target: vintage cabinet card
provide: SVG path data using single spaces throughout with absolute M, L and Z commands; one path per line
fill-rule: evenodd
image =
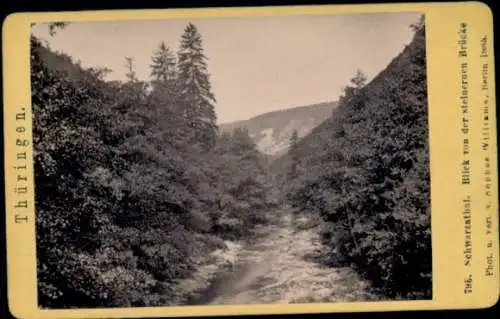
M 454 3 L 296 6 L 248 8 L 19 13 L 8 16 L 3 24 L 6 214 L 8 246 L 8 296 L 11 313 L 20 318 L 68 318 L 226 315 L 482 308 L 494 306 L 499 296 L 497 155 L 492 11 L 479 1 Z

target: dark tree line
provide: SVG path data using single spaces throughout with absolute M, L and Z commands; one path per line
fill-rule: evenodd
M 106 69 L 84 69 L 65 54 L 52 52 L 35 37 L 31 38 L 31 68 L 36 196 L 36 219 L 39 305 L 52 308 L 168 305 L 179 292 L 172 288 L 179 279 L 188 277 L 201 263 L 208 261 L 210 251 L 224 246 L 223 239 L 244 238 L 255 224 L 266 220 L 263 212 L 267 204 L 267 178 L 262 158 L 245 130 L 238 130 L 232 134 L 220 134 L 216 125 L 215 98 L 212 92 L 200 34 L 193 24 L 189 24 L 182 35 L 180 49 L 176 55 L 164 42 L 160 43 L 151 60 L 151 82 L 140 81 L 135 74 L 133 57 L 126 58 L 127 82 L 105 82 Z
M 337 108 L 333 112 L 333 116 L 300 141 L 293 143 L 288 156 L 290 177 L 286 182 L 286 197 L 296 210 L 322 216 L 322 238 L 331 249 L 327 257 L 331 263 L 353 265 L 363 274 L 374 283 L 381 293 L 391 298 L 415 299 L 432 298 L 432 262 L 431 253 L 429 156 L 428 139 L 425 32 L 423 19 L 418 23 L 411 26 L 415 32 L 413 40 L 398 57 L 370 83 L 365 85 L 366 78 L 359 72 L 345 90 Z

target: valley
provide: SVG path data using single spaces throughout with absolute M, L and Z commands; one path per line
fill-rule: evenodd
M 305 106 L 294 107 L 262 114 L 247 120 L 221 124 L 220 127 L 223 132 L 231 132 L 238 128 L 245 128 L 249 134 L 259 151 L 266 155 L 272 160 L 285 155 L 290 145 L 290 139 L 295 129 L 300 139 L 309 134 L 313 128 L 319 125 L 330 116 L 338 103 L 332 101 Z
M 326 102 L 264 113 L 247 120 L 220 125 L 200 29 L 190 21 L 182 28 L 176 53 L 162 39 L 148 58 L 150 79 L 138 79 L 133 57 L 125 57 L 127 73 L 122 81 L 107 81 L 105 68 L 86 68 L 66 54 L 53 51 L 35 36 L 31 37 L 31 89 L 32 93 L 38 282 L 39 307 L 44 308 L 158 307 L 186 305 L 275 304 L 385 300 L 427 300 L 432 298 L 432 262 L 425 27 L 423 14 L 411 28 L 413 37 L 372 80 L 357 69 L 336 98 Z

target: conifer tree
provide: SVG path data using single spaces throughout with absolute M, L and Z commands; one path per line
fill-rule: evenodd
M 136 73 L 135 71 L 134 58 L 130 57 L 125 57 L 126 62 L 125 65 L 125 66 L 127 70 L 126 76 L 127 78 L 130 82 L 134 82 L 137 81 Z
M 352 104 L 356 104 L 358 108 L 362 108 L 362 97 L 360 96 L 361 90 L 366 84 L 367 77 L 361 70 L 357 69 L 354 76 L 350 80 L 350 85 L 346 86 L 343 90 L 343 96 L 340 97 L 339 102 L 344 103 L 347 101 L 351 100 Z M 352 101 L 353 97 L 358 97 L 357 101 Z
M 361 89 L 366 84 L 367 78 L 367 77 L 361 70 L 357 69 L 355 74 L 353 78 L 351 78 L 350 82 L 353 84 L 355 89 Z
M 154 109 L 166 143 L 170 145 L 175 145 L 179 148 L 184 148 L 187 144 L 185 139 L 187 128 L 186 123 L 182 117 L 182 105 L 178 102 L 179 92 L 177 64 L 175 55 L 171 48 L 166 45 L 162 40 L 151 58 L 150 70 L 151 84 L 152 90 L 149 95 L 150 106 Z
M 172 50 L 162 41 L 152 57 L 152 62 L 150 65 L 153 90 L 161 91 L 168 97 L 170 101 L 175 101 L 175 92 L 177 76 L 176 63 L 176 59 Z
M 133 112 L 143 112 L 142 107 L 146 104 L 146 100 L 148 87 L 148 83 L 139 80 L 136 74 L 135 67 L 134 58 L 127 56 L 125 59 L 125 67 L 127 71 L 125 75 L 127 79 L 119 88 L 119 97 L 123 103 L 118 103 L 120 106 L 120 112 L 125 113 L 129 112 L 133 110 Z M 129 116 L 132 116 L 132 113 L 129 113 Z
M 201 35 L 193 24 L 189 23 L 182 36 L 180 49 L 178 55 L 179 83 L 181 86 L 180 97 L 184 110 L 184 115 L 192 131 L 191 134 L 195 142 L 199 143 L 206 148 L 210 148 L 214 145 L 217 135 L 216 116 L 214 106 L 216 100 L 211 90 L 210 76 L 207 70 L 206 56 L 203 51 Z
M 291 161 L 291 164 L 289 174 L 289 179 L 292 179 L 296 177 L 298 173 L 298 170 L 299 160 L 297 152 L 299 139 L 297 130 L 295 129 L 292 134 L 290 140 L 290 144 L 289 153 Z

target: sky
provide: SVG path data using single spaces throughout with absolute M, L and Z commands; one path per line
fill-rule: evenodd
M 296 15 L 292 16 L 184 19 L 95 22 L 74 22 L 51 38 L 48 33 L 48 25 L 38 24 L 33 27 L 33 34 L 46 40 L 52 49 L 67 53 L 86 67 L 106 67 L 114 71 L 108 76 L 108 80 L 125 80 L 125 56 L 134 57 L 137 76 L 143 80 L 149 80 L 151 56 L 162 40 L 176 51 L 185 26 L 190 22 L 195 24 L 202 36 L 213 92 L 217 100 L 215 108 L 219 123 L 243 120 L 271 111 L 336 100 L 357 69 L 362 70 L 370 80 L 387 66 L 390 62 L 411 40 L 413 34 L 409 26 L 418 20 L 420 13 L 402 13 L 398 12 L 342 15 Z

